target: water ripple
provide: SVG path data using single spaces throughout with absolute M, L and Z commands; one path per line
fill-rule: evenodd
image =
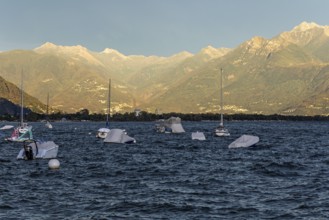
M 43 123 L 32 123 L 36 135 L 42 139 L 54 140 L 60 147 L 58 158 L 61 164 L 60 170 L 49 170 L 47 160 L 27 161 L 16 161 L 16 156 L 20 148 L 18 144 L 1 142 L 0 169 L 1 180 L 0 189 L 0 219 L 157 219 L 329 219 L 329 189 L 328 185 L 329 171 L 329 141 L 326 123 L 316 122 L 232 122 L 226 123 L 233 136 L 226 138 L 217 138 L 212 136 L 212 131 L 216 126 L 217 122 L 183 122 L 186 134 L 159 134 L 153 132 L 153 123 L 138 122 L 120 123 L 112 123 L 113 127 L 125 128 L 129 134 L 137 139 L 137 143 L 130 145 L 105 144 L 95 138 L 95 131 L 104 124 L 88 122 L 82 123 L 65 122 L 53 124 L 54 130 L 46 130 Z M 228 149 L 229 143 L 244 133 L 259 135 L 261 142 L 254 147 L 243 149 Z M 190 132 L 199 130 L 205 133 L 207 141 L 191 141 Z

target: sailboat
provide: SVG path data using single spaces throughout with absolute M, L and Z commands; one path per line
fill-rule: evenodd
M 215 129 L 215 135 L 218 136 L 222 137 L 225 136 L 230 136 L 229 130 L 224 127 L 223 116 L 223 88 L 222 90 L 223 85 L 222 80 L 223 82 L 223 70 L 221 67 L 221 79 L 220 84 L 221 82 L 220 95 L 220 113 L 221 119 L 220 117 L 220 122 L 219 126 Z
M 181 123 L 181 118 L 171 116 L 173 117 L 171 117 L 167 119 L 161 119 L 157 120 L 155 126 L 155 130 L 160 133 L 184 133 L 185 131 Z
M 21 98 L 21 102 L 20 121 L 20 125 L 14 129 L 14 130 L 11 135 L 11 137 L 5 139 L 5 140 L 13 142 L 20 142 L 33 139 L 32 128 L 32 126 L 28 125 L 26 124 L 28 123 L 24 123 L 24 108 L 23 101 L 24 103 L 23 86 L 23 75 L 22 73 L 21 86 L 21 95 L 20 93 Z
M 49 116 L 48 118 L 49 112 L 49 92 L 47 95 L 47 110 L 46 108 L 47 120 L 45 126 L 49 128 L 50 129 L 54 128 L 53 127 L 49 121 Z
M 111 88 L 111 80 L 109 80 L 109 84 L 108 103 L 107 116 L 106 123 L 106 127 L 104 128 L 100 128 L 96 136 L 100 138 L 104 138 L 104 143 L 112 143 L 125 144 L 136 143 L 136 140 L 128 135 L 125 129 L 121 129 L 115 128 L 109 129 L 109 122 L 110 108 Z
M 111 79 L 109 79 L 108 97 L 107 104 L 108 104 L 107 108 L 106 119 L 106 126 L 102 128 L 98 129 L 96 136 L 98 138 L 100 138 L 105 139 L 109 132 L 110 132 L 109 125 L 110 106 L 111 89 Z

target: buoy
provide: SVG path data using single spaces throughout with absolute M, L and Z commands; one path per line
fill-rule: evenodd
M 50 169 L 59 169 L 60 165 L 60 162 L 56 159 L 51 159 L 50 161 L 49 159 L 48 165 Z

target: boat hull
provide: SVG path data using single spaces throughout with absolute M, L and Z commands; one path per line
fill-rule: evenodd
M 222 129 L 224 128 L 220 129 L 216 129 L 215 132 L 215 136 L 222 137 L 230 136 L 230 134 L 228 130 L 226 129 Z

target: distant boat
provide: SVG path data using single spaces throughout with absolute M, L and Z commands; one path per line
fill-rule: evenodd
M 107 101 L 108 107 L 107 105 L 106 121 L 106 125 L 104 129 L 104 127 L 99 129 L 98 130 L 96 136 L 98 138 L 102 138 L 102 139 L 106 138 L 106 137 L 110 131 L 109 126 L 110 107 L 111 97 L 111 79 L 109 79 L 108 97 Z
M 1 126 L 0 130 L 6 130 L 10 129 L 14 127 L 13 125 L 6 125 L 2 127 Z
M 228 147 L 229 148 L 234 148 L 249 147 L 254 145 L 258 143 L 259 142 L 259 138 L 258 136 L 248 135 L 243 135 L 241 136 L 230 144 Z
M 156 132 L 163 133 L 166 131 L 165 123 L 165 119 L 158 119 L 160 120 L 156 120 L 155 127 L 156 128 L 154 128 Z
M 114 143 L 127 144 L 136 143 L 136 140 L 128 135 L 126 131 L 122 129 L 111 129 L 111 131 L 109 132 L 104 140 L 105 143 Z
M 24 123 L 24 105 L 23 84 L 23 73 L 21 79 L 21 84 L 20 88 L 21 92 L 20 96 L 21 100 L 20 122 L 20 125 L 14 129 L 14 130 L 11 135 L 12 136 L 5 139 L 6 141 L 15 142 L 21 142 L 27 140 L 33 139 L 32 128 L 33 127 L 26 124 L 28 123 Z
M 1 131 L 3 131 L 8 130 L 14 128 L 14 126 L 12 125 L 5 125 L 0 128 L 0 137 L 3 138 L 5 136 L 7 136 L 2 132 Z M 5 138 L 6 141 L 8 138 Z
M 164 120 L 166 119 L 161 119 L 156 121 L 155 129 L 157 132 L 164 133 L 184 133 L 185 131 L 181 123 L 181 118 L 177 117 L 169 117 L 171 118 Z
M 198 132 L 192 132 L 191 136 L 192 138 L 192 140 L 206 140 L 204 133 L 202 132 L 196 131 Z
M 223 70 L 221 67 L 221 78 L 220 85 L 221 83 L 220 90 L 220 113 L 221 119 L 220 117 L 220 122 L 219 126 L 215 129 L 215 135 L 221 137 L 226 136 L 230 136 L 229 130 L 224 127 L 223 114 L 223 93 L 222 89 L 223 85 L 222 80 L 223 82 Z
M 47 127 L 50 129 L 54 128 L 53 127 L 52 125 L 48 120 L 45 125 Z
M 23 147 L 19 152 L 17 159 L 31 160 L 36 159 L 47 159 L 56 158 L 58 153 L 58 150 L 59 146 L 57 145 L 52 141 L 48 141 L 42 142 L 34 140 L 23 141 Z
M 46 111 L 47 119 L 45 126 L 49 128 L 50 129 L 54 128 L 53 127 L 49 121 L 49 116 L 48 118 L 49 112 L 49 92 L 47 95 L 47 107 Z

